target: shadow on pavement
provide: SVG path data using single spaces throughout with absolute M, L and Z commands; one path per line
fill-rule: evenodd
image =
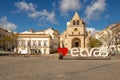
M 59 60 L 110 60 L 111 58 L 110 57 L 104 58 L 93 58 L 89 57 L 85 58 L 86 57 L 82 58 L 84 57 L 77 57 L 73 58 L 64 58 Z

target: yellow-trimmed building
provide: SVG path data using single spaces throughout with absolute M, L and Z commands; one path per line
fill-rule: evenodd
M 18 42 L 17 48 L 17 52 L 21 54 L 27 54 L 34 53 L 45 54 L 49 54 L 54 51 L 58 51 L 57 50 L 59 46 L 59 33 L 58 31 L 53 29 L 54 28 L 50 28 L 46 30 L 36 31 L 35 33 L 35 31 L 31 29 L 28 31 L 27 31 L 17 34 L 17 44 Z

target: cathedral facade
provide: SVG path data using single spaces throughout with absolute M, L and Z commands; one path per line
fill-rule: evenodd
M 69 50 L 74 47 L 81 48 L 85 48 L 90 46 L 88 46 L 89 40 L 90 35 L 91 37 L 91 33 L 86 31 L 86 27 L 85 23 L 79 16 L 77 12 L 76 12 L 73 17 L 68 23 L 67 21 L 67 28 L 60 36 L 60 47 L 67 47 Z

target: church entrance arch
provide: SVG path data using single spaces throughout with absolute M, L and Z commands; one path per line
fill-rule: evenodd
M 79 38 L 74 38 L 72 41 L 72 48 L 75 47 L 81 47 L 81 42 Z

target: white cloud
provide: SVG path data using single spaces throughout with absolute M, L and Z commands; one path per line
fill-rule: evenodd
M 11 30 L 11 31 L 16 29 L 17 28 L 17 24 L 16 26 L 15 24 L 8 21 L 6 16 L 0 19 L 0 26 L 5 29 L 7 30 Z
M 86 17 L 88 19 L 99 19 L 101 14 L 105 9 L 107 4 L 106 4 L 105 0 L 98 0 L 94 2 L 93 1 L 91 5 L 88 5 L 85 11 Z
M 15 6 L 17 6 L 19 10 L 24 11 L 22 10 L 26 11 L 30 11 L 34 12 L 36 7 L 35 6 L 33 3 L 27 3 L 24 1 L 20 2 L 15 3 Z
M 91 27 L 85 29 L 88 31 L 91 31 L 92 35 L 93 34 L 100 31 L 101 30 L 94 29 L 96 28 L 89 28 Z
M 52 23 L 57 23 L 56 19 L 55 18 L 55 14 L 52 10 L 52 12 L 48 12 L 46 9 L 42 11 L 38 11 L 31 13 L 29 13 L 29 17 L 35 18 L 40 17 L 42 17 L 39 19 L 43 19 L 44 16 L 44 20 L 46 20 Z
M 63 14 L 67 14 L 67 12 L 72 11 L 73 11 L 77 10 L 81 8 L 81 4 L 79 0 L 61 0 L 59 4 L 60 6 L 60 10 L 62 13 Z
M 32 3 L 28 3 L 24 1 L 20 2 L 15 3 L 15 6 L 18 7 L 19 11 L 22 11 L 20 12 L 25 11 L 29 17 L 34 18 L 38 18 L 40 20 L 44 20 L 49 22 L 52 23 L 56 24 L 57 22 L 57 20 L 56 20 L 54 11 L 50 12 L 49 12 L 45 9 L 41 11 L 36 10 L 36 6 Z

